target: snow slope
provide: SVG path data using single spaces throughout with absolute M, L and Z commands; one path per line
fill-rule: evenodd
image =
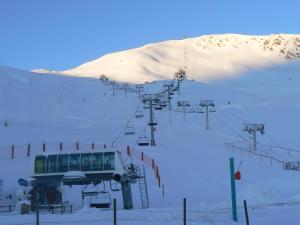
M 157 146 L 142 148 L 135 145 L 147 124 L 148 116 L 139 120 L 131 117 L 140 103 L 136 93 L 128 93 L 126 98 L 123 90 L 117 90 L 113 97 L 111 85 L 106 86 L 98 79 L 34 73 L 0 66 L 0 86 L 1 90 L 0 107 L 0 132 L 1 140 L 0 175 L 4 180 L 5 194 L 12 193 L 18 188 L 17 178 L 30 176 L 32 169 L 32 157 L 26 158 L 26 151 L 16 149 L 15 159 L 10 159 L 10 144 L 40 144 L 44 141 L 48 143 L 76 143 L 89 143 L 93 142 L 111 144 L 120 133 L 117 145 L 121 150 L 127 145 L 133 146 L 138 151 L 143 151 L 155 159 L 159 165 L 162 182 L 165 188 L 165 198 L 162 197 L 162 189 L 158 188 L 151 169 L 147 168 L 147 175 L 151 206 L 163 211 L 162 207 L 179 207 L 183 197 L 187 197 L 190 206 L 197 210 L 226 208 L 230 207 L 230 190 L 228 160 L 230 156 L 234 156 L 237 168 L 241 162 L 242 181 L 237 182 L 238 204 L 241 205 L 243 199 L 247 199 L 250 205 L 300 200 L 298 173 L 283 170 L 282 165 L 237 151 L 229 151 L 225 149 L 225 142 L 241 141 L 241 136 L 249 141 L 248 135 L 242 131 L 244 122 L 262 122 L 266 124 L 266 135 L 257 139 L 260 143 L 285 146 L 297 149 L 299 145 L 298 130 L 298 116 L 300 112 L 299 86 L 300 82 L 299 72 L 300 66 L 298 62 L 275 66 L 270 68 L 248 73 L 234 79 L 213 82 L 206 84 L 195 81 L 183 81 L 180 95 L 175 95 L 171 105 L 175 108 L 177 100 L 188 100 L 193 105 L 199 104 L 201 99 L 214 99 L 218 111 L 210 114 L 210 131 L 204 130 L 204 114 L 187 114 L 184 121 L 183 113 L 165 110 L 154 112 L 158 122 L 156 130 Z M 65 199 L 69 200 L 78 208 L 80 204 L 79 189 L 75 187 L 71 189 L 65 187 Z M 121 132 L 129 119 L 136 129 L 136 135 L 132 137 L 124 137 Z M 146 93 L 156 93 L 163 88 L 164 80 L 145 85 Z M 299 160 L 299 155 L 273 152 L 276 157 L 287 160 Z M 137 186 L 134 186 L 134 206 L 140 208 Z M 121 203 L 120 193 L 112 193 Z M 3 126 L 4 121 L 8 121 L 8 127 Z M 37 153 L 42 150 L 36 148 L 33 152 Z M 94 213 L 95 218 L 99 217 L 99 213 Z M 227 211 L 226 218 L 231 217 Z M 48 151 L 58 151 L 53 148 Z M 159 215 L 155 218 L 164 218 Z
M 227 34 L 223 35 L 207 35 L 194 38 L 189 38 L 182 40 L 173 40 L 150 44 L 134 49 L 109 54 L 71 69 L 64 71 L 50 71 L 42 69 L 33 71 L 46 73 L 50 72 L 74 76 L 99 78 L 100 74 L 105 74 L 111 79 L 119 81 L 137 83 L 156 80 L 168 79 L 172 79 L 176 71 L 183 68 L 187 71 L 189 79 L 193 79 L 201 82 L 205 82 L 237 77 L 241 75 L 241 72 L 245 72 L 280 64 L 284 64 L 300 57 L 300 35 L 283 34 L 279 34 L 264 36 L 252 36 L 233 34 Z

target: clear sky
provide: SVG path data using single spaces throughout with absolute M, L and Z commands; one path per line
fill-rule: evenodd
M 205 34 L 239 33 L 246 34 L 297 33 L 300 29 L 299 16 L 300 0 L 168 0 L 27 0 L 0 0 L 0 65 L 4 65 L 26 69 L 42 68 L 62 70 L 74 67 L 108 53 L 141 46 L 145 44 L 172 39 L 180 39 L 185 36 L 193 37 Z

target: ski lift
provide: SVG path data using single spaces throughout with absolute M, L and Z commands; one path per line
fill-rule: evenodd
M 89 186 L 88 184 L 82 191 L 82 200 L 83 202 L 86 197 L 89 197 L 89 206 L 95 208 L 110 208 L 111 206 L 111 198 L 109 192 L 105 191 L 105 183 L 103 183 L 104 187 L 103 186 L 103 190 L 98 190 L 94 188 L 96 188 L 95 185 L 92 189 L 88 188 Z M 89 189 L 89 191 L 86 191 L 86 189 Z
M 134 135 L 135 134 L 135 130 L 134 127 L 130 126 L 127 125 L 125 129 L 125 133 L 124 131 L 125 135 Z
M 149 119 L 148 125 L 151 126 L 156 126 L 157 125 L 157 121 L 154 117 L 152 123 Z
M 162 106 L 163 108 L 167 106 L 166 102 L 162 102 L 161 104 L 161 108 Z
M 143 118 L 144 116 L 144 115 L 143 111 L 139 110 L 137 110 L 135 114 L 135 117 L 138 118 Z
M 204 109 L 200 108 L 199 108 L 195 110 L 197 111 L 195 112 L 200 113 L 204 113 Z
M 161 104 L 156 104 L 154 108 L 156 110 L 162 110 L 162 108 Z
M 89 204 L 91 208 L 110 208 L 111 206 L 111 198 L 109 193 L 105 191 L 99 191 L 101 192 L 96 192 L 96 195 L 94 195 L 92 194 L 90 199 Z
M 215 107 L 211 108 L 210 107 L 209 112 L 216 112 L 216 111 Z
M 138 142 L 138 146 L 149 146 L 149 139 L 145 136 L 143 136 L 139 138 Z

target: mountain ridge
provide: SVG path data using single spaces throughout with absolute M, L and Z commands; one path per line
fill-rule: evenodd
M 96 59 L 82 64 L 77 67 L 62 71 L 50 71 L 42 69 L 34 70 L 32 72 L 45 73 L 56 73 L 56 74 L 99 78 L 103 74 L 113 80 L 135 83 L 165 79 L 172 79 L 175 72 L 179 69 L 187 68 L 188 78 L 203 82 L 207 82 L 215 80 L 229 79 L 240 76 L 241 73 L 248 71 L 275 65 L 288 63 L 300 59 L 300 35 L 296 34 L 274 34 L 262 36 L 231 34 L 205 35 L 198 37 L 181 40 L 172 40 L 155 43 L 147 44 L 141 47 L 108 54 Z

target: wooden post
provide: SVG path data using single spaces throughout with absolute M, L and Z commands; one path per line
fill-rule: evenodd
M 30 142 L 27 147 L 27 157 L 30 157 L 30 151 L 31 147 Z
M 183 201 L 183 225 L 186 225 L 186 198 L 184 198 Z
M 114 225 L 117 225 L 117 217 L 116 204 L 116 200 L 114 197 L 113 201 L 113 205 L 114 217 Z
M 15 150 L 14 143 L 11 148 L 11 159 L 14 159 L 14 154 L 15 156 L 14 152 Z
M 60 148 L 59 146 L 61 152 L 63 149 L 63 144 L 64 143 L 60 142 Z
M 247 204 L 246 200 L 242 201 L 244 202 L 244 209 L 245 213 L 246 225 L 249 225 L 249 220 L 248 215 Z

